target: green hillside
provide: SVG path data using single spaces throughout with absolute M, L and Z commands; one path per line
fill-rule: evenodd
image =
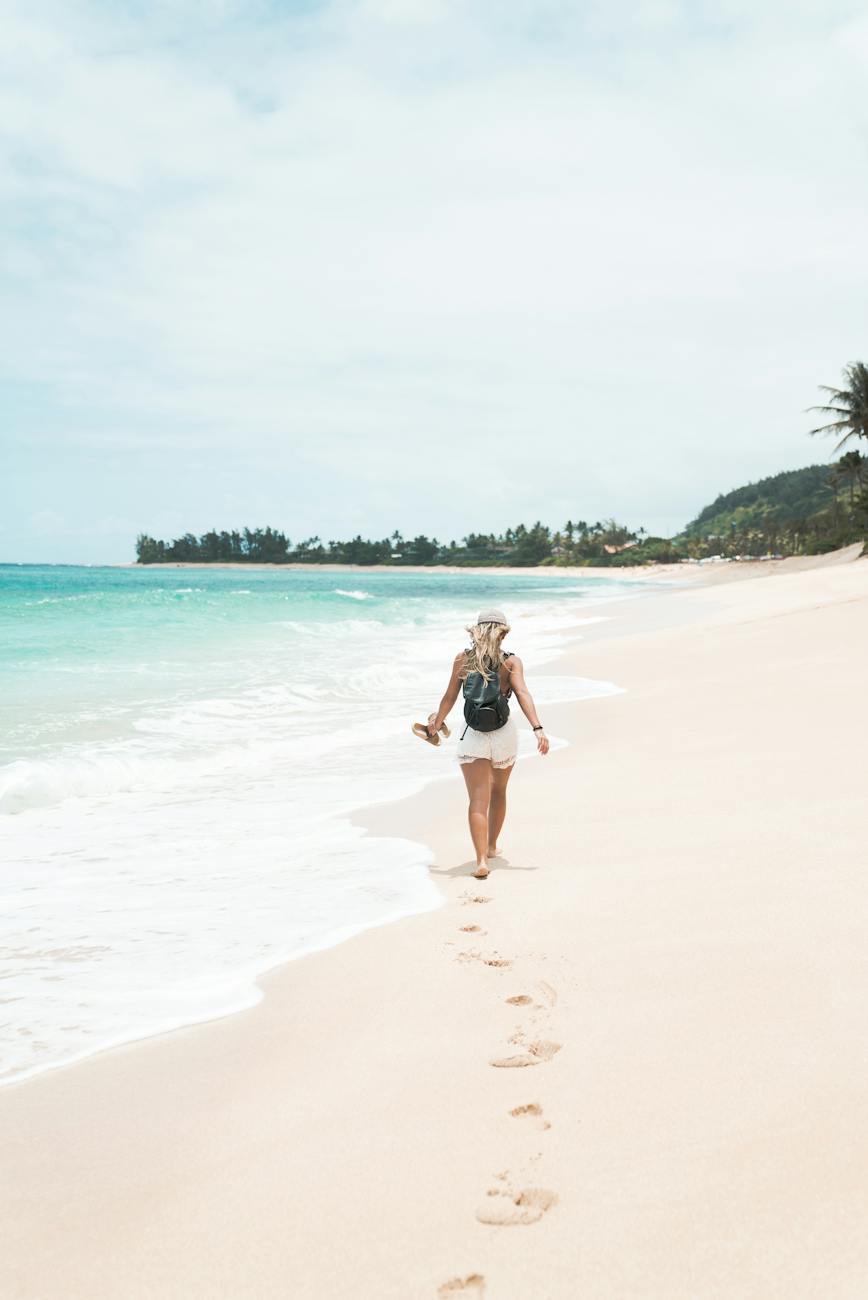
M 830 465 L 813 465 L 801 469 L 785 471 L 720 495 L 700 512 L 682 531 L 680 537 L 691 538 L 729 535 L 735 526 L 740 533 L 751 529 L 767 529 L 770 524 L 780 528 L 807 519 L 829 508 L 834 496 L 830 483 Z

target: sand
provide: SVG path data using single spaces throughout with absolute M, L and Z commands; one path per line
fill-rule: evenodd
M 572 746 L 520 764 L 512 783 L 504 858 L 483 885 L 470 879 L 460 776 L 365 817 L 370 829 L 429 841 L 445 905 L 284 967 L 263 981 L 267 996 L 253 1011 L 111 1052 L 1 1092 L 0 1296 L 45 1300 L 230 1297 L 378 1300 L 777 1300 L 862 1300 L 868 1276 L 868 933 L 864 748 L 868 719 L 863 667 L 868 636 L 868 563 L 851 550 L 815 564 L 739 566 L 739 574 L 615 606 L 556 670 L 616 681 L 625 693 L 547 711 L 547 726 Z

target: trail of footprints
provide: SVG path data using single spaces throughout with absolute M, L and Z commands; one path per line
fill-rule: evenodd
M 482 1223 L 495 1226 L 526 1226 L 539 1221 L 550 1208 L 557 1203 L 557 1194 L 550 1189 L 537 1187 L 517 1189 L 511 1184 L 509 1173 L 505 1171 L 495 1176 L 495 1185 L 488 1189 L 486 1202 L 477 1210 L 477 1219 Z M 550 1062 L 562 1046 L 554 1040 L 535 1038 L 530 1042 L 524 1028 L 517 1027 L 508 1040 L 510 1045 L 522 1048 L 520 1052 L 491 1058 L 489 1064 L 498 1069 L 535 1067 Z M 553 1008 L 557 1000 L 556 990 L 547 982 L 539 981 L 536 986 L 537 999 L 526 993 L 512 995 L 504 999 L 507 1004 L 547 1012 Z M 530 1102 L 513 1107 L 508 1115 L 539 1131 L 547 1131 L 551 1126 L 538 1102 Z
M 476 1211 L 476 1218 L 482 1224 L 499 1227 L 526 1226 L 536 1223 L 558 1202 L 557 1194 L 551 1189 L 534 1186 L 517 1186 L 509 1171 L 505 1170 L 494 1175 L 483 1202 Z M 561 1049 L 561 1044 L 549 1038 L 528 1033 L 522 1026 L 517 1026 L 508 1040 L 508 1045 L 518 1050 L 490 1057 L 489 1064 L 494 1069 L 529 1069 L 549 1064 Z M 549 1016 L 557 1001 L 557 992 L 551 984 L 543 980 L 535 982 L 534 995 L 524 992 L 512 994 L 503 1000 L 510 1006 L 529 1009 L 536 1014 L 532 1018 L 535 1028 Z M 438 1290 L 438 1300 L 462 1296 L 470 1300 L 484 1300 L 485 1280 L 481 1274 L 473 1273 L 443 1283 Z M 544 1132 L 552 1127 L 539 1103 L 532 1101 L 515 1105 L 507 1114 L 527 1131 Z M 481 963 L 496 970 L 510 970 L 513 961 L 495 951 L 484 953 L 474 948 L 458 953 L 454 960 L 466 963 Z M 490 896 L 468 893 L 461 900 L 464 906 L 476 906 L 491 902 Z M 461 933 L 484 937 L 488 934 L 479 924 L 467 923 L 458 927 Z M 530 1162 L 540 1159 L 539 1152 Z

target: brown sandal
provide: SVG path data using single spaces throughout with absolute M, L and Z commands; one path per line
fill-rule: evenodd
M 431 736 L 425 724 L 418 723 L 414 723 L 411 728 L 412 732 L 420 738 L 425 740 L 429 743 L 436 746 L 440 744 L 440 735 Z M 451 732 L 445 721 L 439 729 L 442 736 L 446 739 L 450 738 Z
M 436 746 L 440 746 L 440 734 L 430 735 L 426 725 L 421 723 L 413 723 L 411 727 L 412 733 L 432 745 Z

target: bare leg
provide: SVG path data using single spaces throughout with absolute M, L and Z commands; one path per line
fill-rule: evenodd
M 507 803 L 506 798 L 507 785 L 513 770 L 513 766 L 506 768 L 493 768 L 488 818 L 488 834 L 487 857 L 497 856 L 497 842 L 505 819 Z
M 461 765 L 469 797 L 468 821 L 477 861 L 476 877 L 481 878 L 488 874 L 487 849 L 489 836 L 488 823 L 488 813 L 491 789 L 492 769 L 490 761 L 486 759 L 478 759 Z

